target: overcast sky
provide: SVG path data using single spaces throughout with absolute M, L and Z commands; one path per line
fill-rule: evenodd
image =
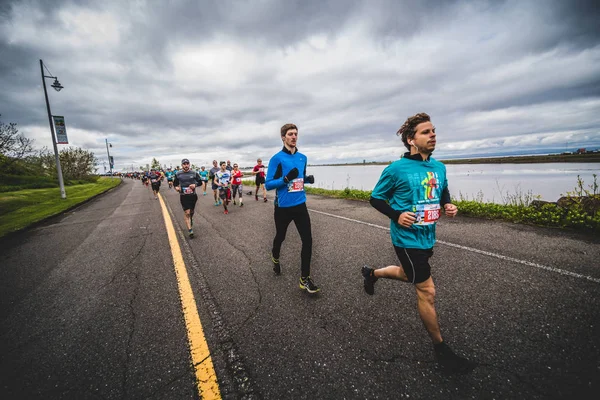
M 252 166 L 258 156 L 266 161 L 282 147 L 278 128 L 289 121 L 299 125 L 299 147 L 311 164 L 396 159 L 405 150 L 395 133 L 407 117 L 421 111 L 431 114 L 438 135 L 437 158 L 540 150 L 559 151 L 581 147 L 600 147 L 600 10 L 595 0 L 529 1 L 366 0 L 306 1 L 141 1 L 1 1 L 0 6 L 0 112 L 3 123 L 16 122 L 21 133 L 35 140 L 36 147 L 52 147 L 40 73 L 40 58 L 65 87 L 60 93 L 47 87 L 53 115 L 64 115 L 70 144 L 94 151 L 101 164 L 106 158 L 105 138 L 111 143 L 117 170 L 145 165 L 155 157 L 163 164 L 176 166 L 184 156 L 197 165 L 209 165 L 212 159 L 229 160 Z

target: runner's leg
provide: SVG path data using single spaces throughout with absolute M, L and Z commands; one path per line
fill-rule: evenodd
M 294 222 L 301 238 L 302 245 L 301 254 L 301 276 L 306 277 L 310 276 L 310 267 L 312 252 L 312 238 L 310 217 L 305 203 L 294 212 Z
M 273 241 L 272 255 L 275 259 L 279 259 L 281 246 L 286 237 L 287 229 L 289 225 L 292 220 L 292 214 L 287 210 L 285 208 L 275 207 L 274 212 L 274 217 L 276 230 L 276 234 Z

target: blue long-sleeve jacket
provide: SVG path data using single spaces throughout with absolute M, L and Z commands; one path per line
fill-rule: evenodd
M 276 189 L 275 207 L 291 207 L 299 205 L 306 202 L 306 195 L 303 186 L 306 173 L 307 157 L 296 149 L 294 155 L 284 146 L 282 150 L 274 155 L 269 162 L 265 184 L 267 190 Z M 284 178 L 294 167 L 298 169 L 299 173 L 297 178 L 291 182 L 285 183 Z

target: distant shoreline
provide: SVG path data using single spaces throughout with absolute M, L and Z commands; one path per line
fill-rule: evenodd
M 446 160 L 442 159 L 438 160 L 446 164 L 521 164 L 542 163 L 575 162 L 600 163 L 600 151 L 595 153 L 573 154 L 561 154 L 539 155 L 517 156 L 494 157 L 480 158 L 450 159 Z M 353 163 L 323 164 L 312 164 L 308 166 L 352 166 L 375 165 L 389 165 L 391 161 L 387 162 L 375 162 Z

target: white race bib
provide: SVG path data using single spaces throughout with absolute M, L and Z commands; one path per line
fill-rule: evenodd
M 440 204 L 421 204 L 416 206 L 416 219 L 415 224 L 422 225 L 427 225 L 436 223 L 440 216 Z
M 288 183 L 288 192 L 298 192 L 303 191 L 304 183 L 304 179 L 302 178 L 296 178 Z

